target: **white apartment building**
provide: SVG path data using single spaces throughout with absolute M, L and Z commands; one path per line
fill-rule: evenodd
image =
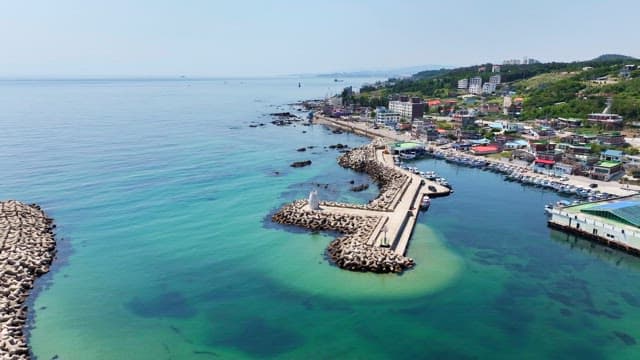
M 490 94 L 495 92 L 496 88 L 496 84 L 495 83 L 487 82 L 489 83 L 485 83 L 482 87 L 482 93 L 485 94 Z
M 497 85 L 501 83 L 501 75 L 499 74 L 495 75 L 494 75 L 489 78 L 489 83 L 491 83 Z
M 471 94 L 478 94 L 482 93 L 482 78 L 480 77 L 474 77 L 469 80 L 469 84 L 468 91 Z
M 403 97 L 399 100 L 395 100 L 389 101 L 389 111 L 392 112 L 398 113 L 402 119 L 411 120 L 415 118 L 420 118 L 424 115 L 425 107 L 425 103 L 421 99 L 417 98 L 410 99 Z
M 386 111 L 388 112 L 377 112 L 376 115 L 376 123 L 380 125 L 384 125 L 394 127 L 400 120 L 400 114 L 396 112 L 392 112 Z
M 466 90 L 468 88 L 469 84 L 469 80 L 466 78 L 464 79 L 462 79 L 458 80 L 458 83 L 457 88 L 462 90 Z
M 471 94 L 477 94 L 475 95 L 482 93 L 482 86 L 477 84 L 471 84 L 470 86 L 469 84 L 468 92 Z
M 508 59 L 510 60 L 505 60 L 503 61 L 503 65 L 519 65 L 521 64 L 521 60 L 519 59 Z
M 503 113 L 504 115 L 508 115 L 509 107 L 511 107 L 512 103 L 512 98 L 509 96 L 504 96 L 503 101 Z

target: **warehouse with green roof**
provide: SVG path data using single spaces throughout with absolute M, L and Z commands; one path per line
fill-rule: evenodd
M 556 207 L 551 210 L 551 217 L 548 223 L 550 227 L 559 229 L 580 235 L 635 254 L 640 256 L 640 194 L 616 199 L 595 202 L 560 208 Z

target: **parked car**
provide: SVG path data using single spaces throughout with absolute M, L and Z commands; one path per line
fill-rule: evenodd
M 591 188 L 597 188 L 598 186 L 598 184 L 594 183 L 592 183 L 588 186 Z

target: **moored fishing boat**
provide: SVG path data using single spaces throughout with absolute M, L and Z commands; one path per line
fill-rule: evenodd
M 422 199 L 420 209 L 423 210 L 427 210 L 430 206 L 430 198 L 428 195 L 424 195 Z

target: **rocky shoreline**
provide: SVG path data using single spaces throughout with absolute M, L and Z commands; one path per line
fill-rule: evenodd
M 9 200 L 0 203 L 0 353 L 0 358 L 7 359 L 30 359 L 29 350 L 25 339 L 24 328 L 27 318 L 27 310 L 25 302 L 36 279 L 49 271 L 50 265 L 55 255 L 54 225 L 52 219 L 48 218 L 37 204 L 26 205 L 17 201 Z
M 380 193 L 378 197 L 364 207 L 372 210 L 392 211 L 394 207 L 394 201 L 411 178 L 399 170 L 385 165 L 377 161 L 375 153 L 376 147 L 375 142 L 352 150 L 342 155 L 338 159 L 339 165 L 343 167 L 366 173 L 377 183 L 380 189 Z
M 369 215 L 358 215 L 345 212 L 329 212 L 321 210 L 312 210 L 306 200 L 299 200 L 284 206 L 272 216 L 272 221 L 282 224 L 299 226 L 315 231 L 327 230 L 340 232 L 344 235 L 333 240 L 329 245 L 326 251 L 328 258 L 339 267 L 347 270 L 382 273 L 394 272 L 399 273 L 415 265 L 414 260 L 396 253 L 388 247 L 379 247 L 371 244 L 370 240 L 377 228 L 378 234 L 389 211 L 393 211 L 399 198 L 411 180 L 409 176 L 394 168 L 386 166 L 376 159 L 376 148 L 384 145 L 383 141 L 375 140 L 370 144 L 351 150 L 338 157 L 338 163 L 343 167 L 366 173 L 379 185 L 380 193 L 378 197 L 365 205 L 330 202 L 326 201 L 320 203 L 321 207 L 329 207 L 370 211 Z

